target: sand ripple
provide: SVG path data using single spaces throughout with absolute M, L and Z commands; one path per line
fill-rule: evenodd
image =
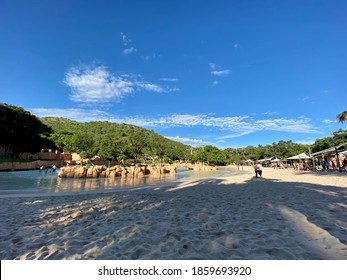
M 347 259 L 347 189 L 340 186 L 347 186 L 347 176 L 301 174 L 302 176 L 289 172 L 264 169 L 264 179 L 253 179 L 251 171 L 227 178 L 210 178 L 174 184 L 170 187 L 163 187 L 106 193 L 32 197 L 14 197 L 0 198 L 0 259 L 7 259 Z

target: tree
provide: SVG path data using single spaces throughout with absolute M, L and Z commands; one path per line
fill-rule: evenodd
M 121 147 L 112 137 L 108 136 L 103 136 L 98 143 L 98 148 L 97 155 L 103 158 L 110 160 L 117 159 L 120 153 L 120 149 Z
M 137 163 L 139 158 L 143 156 L 144 156 L 146 148 L 147 148 L 148 144 L 146 140 L 146 136 L 144 132 L 145 131 L 142 131 L 136 134 L 132 134 L 129 138 L 129 143 L 128 141 L 129 147 L 129 151 L 132 158 L 136 160 L 134 161 Z
M 347 111 L 345 111 L 341 113 L 336 115 L 337 122 L 342 123 L 346 123 L 347 121 Z
M 224 165 L 227 162 L 225 153 L 224 153 L 216 147 L 210 145 L 206 145 L 204 149 L 205 157 L 208 162 L 212 164 L 220 165 Z
M 52 132 L 50 128 L 41 122 L 38 118 L 22 108 L 6 104 L 0 103 L 0 132 L 1 130 L 0 145 L 5 146 L 5 156 L 16 156 L 22 152 L 37 152 L 43 148 L 53 148 L 55 144 L 48 140 L 49 133 Z
M 80 133 L 77 133 L 73 138 L 73 146 L 76 152 L 82 154 L 80 155 L 84 158 L 88 158 L 91 157 L 95 155 L 94 143 L 94 139 L 92 134 L 87 134 L 89 133 L 84 134 Z

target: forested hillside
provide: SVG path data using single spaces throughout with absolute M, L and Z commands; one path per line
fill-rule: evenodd
M 67 152 L 75 152 L 79 153 L 84 157 L 91 157 L 95 155 L 108 159 L 113 159 L 117 160 L 124 159 L 133 159 L 137 160 L 144 159 L 163 159 L 172 160 L 183 159 L 189 150 L 189 146 L 170 140 L 151 131 L 133 125 L 104 122 L 96 122 L 80 123 L 62 118 L 57 118 L 47 117 L 40 120 L 52 130 L 50 138 L 55 144 L 58 149 Z
M 45 125 L 35 116 L 21 108 L 16 106 L 0 103 L 0 146 L 4 149 L 3 154 L 7 157 L 17 156 L 21 152 L 36 152 L 43 148 L 53 145 L 49 142 L 48 137 L 51 131 L 49 127 Z
M 239 148 L 227 148 L 222 150 L 212 145 L 197 147 L 188 146 L 168 139 L 152 131 L 132 125 L 103 122 L 80 123 L 68 119 L 48 117 L 40 119 L 19 107 L 0 103 L 0 156 L 11 157 L 16 157 L 22 152 L 30 152 L 35 153 L 43 149 L 56 149 L 66 152 L 78 152 L 85 158 L 92 157 L 96 155 L 111 160 L 131 159 L 135 161 L 146 160 L 159 160 L 172 161 L 180 159 L 187 159 L 193 162 L 206 162 L 217 164 L 235 163 L 241 160 L 251 159 L 256 160 L 271 157 L 286 158 L 304 152 L 308 154 L 332 147 L 347 142 L 347 132 L 341 129 L 335 132 L 331 136 L 318 139 L 311 145 L 298 144 L 291 141 L 281 141 L 266 145 L 250 146 Z

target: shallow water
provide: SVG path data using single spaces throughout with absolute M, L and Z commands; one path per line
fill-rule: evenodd
M 103 190 L 121 189 L 143 187 L 151 187 L 168 184 L 186 179 L 201 179 L 211 177 L 215 177 L 215 178 L 234 175 L 238 174 L 238 172 L 227 167 L 221 167 L 214 171 L 187 171 L 189 170 L 179 168 L 175 175 L 166 174 L 156 177 L 148 175 L 146 176 L 135 178 L 126 177 L 85 179 L 59 178 L 58 176 L 59 169 L 54 173 L 37 170 L 27 171 L 0 172 L 0 195 L 16 195 L 27 194 L 50 193 L 75 192 L 79 192 Z

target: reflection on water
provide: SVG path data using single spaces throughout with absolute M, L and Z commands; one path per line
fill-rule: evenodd
M 229 176 L 237 173 L 232 169 L 225 167 L 224 168 L 220 168 L 216 171 L 188 171 L 185 169 L 178 169 L 176 175 L 166 174 L 159 176 L 148 175 L 146 176 L 133 178 L 129 177 L 104 178 L 86 179 L 59 178 L 57 175 L 59 171 L 58 169 L 55 173 L 36 170 L 30 171 L 0 172 L 0 195 L 11 194 L 23 194 L 46 193 L 69 192 L 79 192 L 95 190 L 106 190 L 132 188 L 143 186 L 153 186 L 164 185 L 172 182 L 176 182 L 185 178 L 197 179 L 201 179 L 209 177 L 216 177 Z

